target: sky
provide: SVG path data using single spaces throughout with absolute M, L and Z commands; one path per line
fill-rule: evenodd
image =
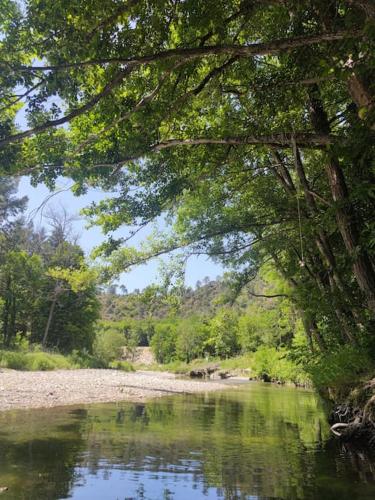
M 57 209 L 62 206 L 72 215 L 78 215 L 81 209 L 87 206 L 93 201 L 98 201 L 106 197 L 106 194 L 98 190 L 91 189 L 85 196 L 76 197 L 67 189 L 73 182 L 62 177 L 58 182 L 56 192 L 52 197 L 47 187 L 42 184 L 35 188 L 31 185 L 28 177 L 21 177 L 19 185 L 19 195 L 28 197 L 29 201 L 27 211 L 35 225 L 46 225 L 46 221 L 41 216 L 41 212 L 37 209 L 47 198 L 51 197 L 44 211 L 49 206 Z M 122 274 L 117 283 L 125 286 L 129 292 L 137 289 L 141 290 L 147 286 L 158 281 L 158 271 L 160 260 L 155 259 L 146 264 L 135 267 L 129 272 Z M 206 256 L 192 256 L 187 262 L 185 279 L 186 285 L 194 287 L 196 282 L 206 277 L 213 279 L 221 275 L 224 271 L 221 265 L 216 264 Z M 92 249 L 105 240 L 105 236 L 101 232 L 100 228 L 96 227 L 87 229 L 87 221 L 82 217 L 74 223 L 74 229 L 79 236 L 79 244 L 88 256 Z M 16 120 L 18 127 L 22 130 L 27 129 L 25 109 L 21 108 L 17 114 Z M 134 244 L 146 237 L 150 230 L 146 228 L 132 240 Z M 127 236 L 128 232 L 125 227 L 122 235 Z M 121 236 L 121 232 L 116 232 L 116 236 Z M 169 260 L 167 256 L 164 260 Z
M 41 184 L 35 188 L 30 185 L 29 177 L 21 177 L 19 185 L 19 195 L 29 197 L 27 215 L 36 226 L 47 225 L 43 217 L 43 211 L 38 209 L 45 200 L 50 196 L 44 211 L 49 207 L 57 209 L 64 207 L 70 215 L 79 215 L 80 210 L 88 205 L 93 201 L 98 201 L 106 197 L 105 193 L 92 189 L 86 195 L 78 197 L 73 195 L 68 188 L 73 183 L 67 179 L 61 179 L 54 194 L 49 191 L 47 187 Z M 129 292 L 137 289 L 141 290 L 147 286 L 158 281 L 158 268 L 160 262 L 157 258 L 144 265 L 138 266 L 120 276 L 118 283 L 125 286 Z M 186 271 L 186 285 L 194 287 L 197 281 L 207 277 L 214 279 L 223 273 L 223 268 L 205 256 L 193 257 L 188 260 Z M 87 222 L 82 216 L 74 222 L 74 229 L 79 238 L 79 244 L 88 256 L 93 248 L 106 239 L 99 227 L 87 228 Z M 146 237 L 150 230 L 146 228 L 134 239 L 133 243 L 139 242 Z M 124 235 L 128 233 L 124 227 Z

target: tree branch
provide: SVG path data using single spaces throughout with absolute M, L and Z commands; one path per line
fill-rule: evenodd
M 151 151 L 159 151 L 178 146 L 209 145 L 218 145 L 222 144 L 231 145 L 267 145 L 275 147 L 290 147 L 293 139 L 300 145 L 306 147 L 323 147 L 333 143 L 333 136 L 328 134 L 316 134 L 301 132 L 295 133 L 280 133 L 267 136 L 256 136 L 230 137 L 217 139 L 211 138 L 181 139 L 169 139 L 152 146 Z
M 271 295 L 263 294 L 257 294 L 250 291 L 248 291 L 246 292 L 250 294 L 249 295 L 256 297 L 265 298 L 274 298 L 283 297 L 290 298 L 290 295 L 286 294 L 275 294 Z
M 302 47 L 309 46 L 324 42 L 330 42 L 342 40 L 346 38 L 359 38 L 363 36 L 363 30 L 344 30 L 342 31 L 321 33 L 313 35 L 308 35 L 246 45 L 229 45 L 171 49 L 154 54 L 128 58 L 117 57 L 113 58 L 95 59 L 73 63 L 66 63 L 58 65 L 32 66 L 11 66 L 8 62 L 0 61 L 0 65 L 19 71 L 31 72 L 36 71 L 57 71 L 96 65 L 119 64 L 124 64 L 134 66 L 153 63 L 162 60 L 178 57 L 187 60 L 202 57 L 209 55 L 229 55 L 243 57 L 256 56 L 275 55 Z
M 73 109 L 71 112 L 64 116 L 55 120 L 49 120 L 33 128 L 17 134 L 11 135 L 0 140 L 0 147 L 22 140 L 26 138 L 44 131 L 64 124 L 70 122 L 73 118 L 77 117 L 90 110 L 103 98 L 109 94 L 110 94 L 113 89 L 120 84 L 127 74 L 128 75 L 132 70 L 131 67 L 119 72 L 110 82 L 106 84 L 103 90 L 90 99 L 87 103 L 80 107 Z

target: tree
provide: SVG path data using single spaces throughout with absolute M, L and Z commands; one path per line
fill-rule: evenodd
M 221 309 L 213 319 L 209 323 L 209 337 L 206 343 L 207 349 L 212 352 L 212 354 L 221 358 L 227 358 L 235 355 L 239 353 L 238 334 L 238 318 L 236 314 L 229 309 Z
M 162 363 L 166 363 L 170 362 L 175 359 L 176 349 L 176 327 L 173 321 L 169 322 L 165 321 L 160 323 L 155 326 L 155 331 L 151 339 L 150 344 L 157 362 Z
M 375 317 L 375 276 L 373 246 L 373 175 L 374 91 L 373 34 L 374 12 L 369 2 L 344 1 L 258 2 L 129 2 L 123 5 L 113 0 L 95 2 L 87 9 L 76 3 L 28 1 L 23 12 L 12 2 L 6 3 L 16 22 L 2 21 L 2 42 L 1 51 L 4 86 L 3 130 L 1 139 L 3 172 L 30 172 L 35 182 L 43 181 L 52 186 L 58 174 L 73 177 L 77 194 L 95 184 L 119 194 L 90 207 L 86 213 L 110 235 L 97 253 L 111 260 L 113 274 L 153 257 L 184 247 L 187 256 L 205 253 L 236 269 L 241 284 L 251 279 L 264 264 L 270 260 L 289 285 L 294 306 L 300 313 L 311 347 L 324 350 L 327 344 L 359 342 Z M 129 248 L 129 240 L 150 221 L 166 213 L 174 226 L 173 231 L 157 236 L 138 250 Z M 17 132 L 13 123 L 16 107 L 26 100 L 29 129 Z M 124 223 L 133 226 L 128 238 L 116 240 L 111 234 Z M 16 85 L 24 89 L 19 97 L 7 95 Z
M 202 318 L 191 316 L 190 317 L 179 322 L 177 329 L 176 350 L 176 354 L 177 358 L 185 362 L 189 362 L 196 358 L 201 358 L 204 354 L 204 347 L 208 337 L 208 328 L 207 321 L 202 321 Z
M 4 346 L 8 347 L 11 346 L 15 339 L 17 332 L 25 336 L 31 325 L 30 324 L 35 314 L 35 310 L 42 277 L 42 263 L 40 257 L 36 255 L 29 256 L 25 251 L 10 251 L 6 257 L 6 262 L 2 268 L 1 279 L 1 289 L 3 301 L 2 312 L 2 329 Z

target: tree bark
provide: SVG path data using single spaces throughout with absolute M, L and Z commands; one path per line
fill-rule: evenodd
M 343 172 L 337 158 L 332 152 L 328 151 L 325 165 L 325 169 L 333 199 L 337 206 L 336 211 L 336 221 L 346 249 L 352 261 L 353 273 L 360 288 L 367 300 L 368 308 L 375 314 L 375 272 L 368 254 L 366 250 L 361 248 L 358 224 L 358 218 L 354 208 L 349 198 L 348 190 Z M 310 88 L 309 95 L 310 114 L 312 123 L 315 131 L 318 133 L 330 134 L 330 128 L 329 122 L 321 101 L 318 87 L 315 85 Z
M 54 310 L 57 302 L 57 298 L 55 297 L 54 297 L 51 304 L 49 312 L 49 314 L 45 330 L 42 342 L 42 346 L 45 347 L 46 345 L 47 340 L 51 323 L 53 318 Z
M 47 321 L 42 342 L 42 346 L 46 348 L 46 345 L 50 328 L 53 318 L 54 312 L 56 305 L 59 293 L 59 285 L 56 285 L 53 296 L 49 311 L 49 313 Z
M 316 341 L 320 351 L 323 352 L 327 349 L 326 344 L 323 337 L 320 332 L 316 322 L 314 318 L 300 307 L 300 305 L 294 300 L 298 312 L 302 321 L 309 346 L 312 352 L 314 351 L 313 338 Z M 287 281 L 292 288 L 295 289 L 298 287 L 297 283 L 294 279 L 289 277 L 285 271 L 277 255 L 272 251 L 271 256 L 275 264 L 276 268 L 280 273 Z
M 4 345 L 7 346 L 8 336 L 9 315 L 10 309 L 10 291 L 11 279 L 9 275 L 8 275 L 6 280 L 5 291 L 5 301 L 3 309 L 3 322 L 2 326 L 3 338 Z
M 336 267 L 336 261 L 333 252 L 329 243 L 328 235 L 321 229 L 316 233 L 314 238 L 317 249 L 323 260 L 317 257 L 312 256 L 313 263 L 306 269 L 317 284 L 323 294 L 328 293 L 331 297 L 334 313 L 345 335 L 343 338 L 351 343 L 355 342 L 350 323 L 347 317 L 347 313 L 351 319 L 356 318 L 357 327 L 360 327 L 356 312 L 352 310 L 351 304 L 350 295 Z M 301 157 L 295 141 L 293 139 L 292 144 L 295 169 L 307 204 L 308 212 L 303 211 L 306 217 L 319 215 L 319 211 L 314 198 L 311 194 L 310 187 L 304 169 Z M 285 191 L 293 197 L 299 196 L 297 190 L 280 154 L 274 151 L 274 157 L 277 161 L 275 173 Z M 347 307 L 343 308 L 337 298 L 338 291 L 343 295 Z M 324 270 L 324 274 L 328 275 L 328 282 L 323 280 L 321 270 Z

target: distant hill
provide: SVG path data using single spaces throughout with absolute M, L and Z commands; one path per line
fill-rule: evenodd
M 172 311 L 172 306 L 167 303 L 164 296 L 151 294 L 149 288 L 142 291 L 136 291 L 131 293 L 119 294 L 114 291 L 101 294 L 100 298 L 102 306 L 102 310 L 101 315 L 103 320 L 117 321 L 127 318 L 141 320 L 149 318 L 163 318 L 169 315 Z M 202 282 L 198 282 L 195 289 L 188 287 L 185 289 L 180 297 L 180 305 L 177 312 L 178 316 L 183 317 L 188 317 L 193 315 L 206 316 L 213 316 L 218 308 L 222 307 L 227 301 L 229 294 L 229 287 L 222 279 L 212 280 L 205 278 Z M 234 306 L 235 308 L 244 310 L 254 298 L 249 292 L 249 288 L 245 288 L 236 300 Z M 252 283 L 252 288 L 262 289 L 263 285 L 259 279 Z

